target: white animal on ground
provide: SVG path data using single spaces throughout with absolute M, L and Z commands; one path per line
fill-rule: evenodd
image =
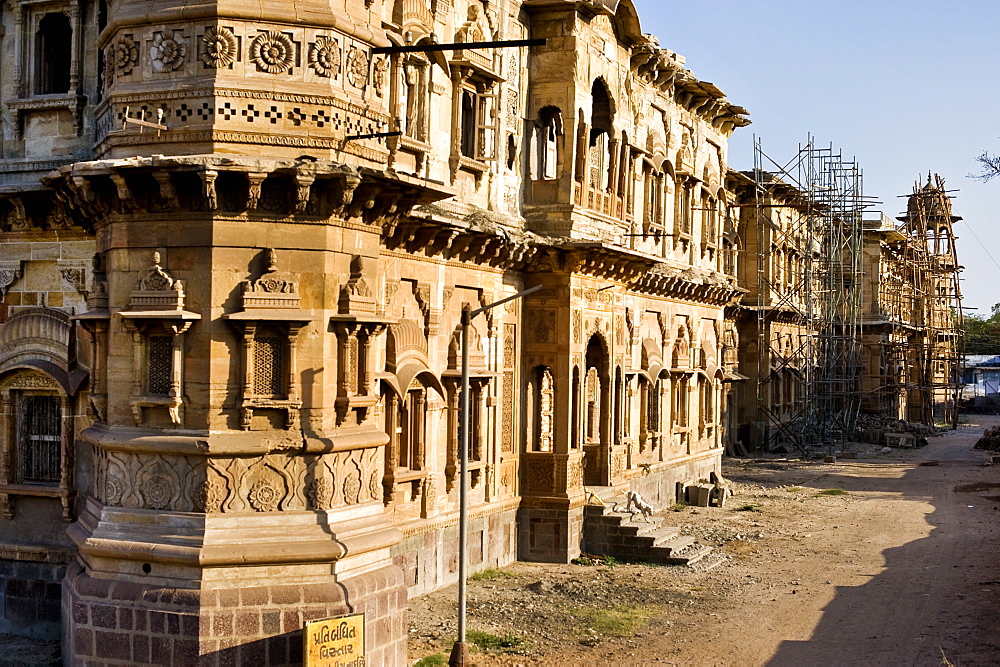
M 618 512 L 628 512 L 633 519 L 636 514 L 641 514 L 648 523 L 651 518 L 655 509 L 649 503 L 645 502 L 639 493 L 634 491 L 629 491 L 626 495 L 626 504 L 624 508 L 619 505 L 613 506 L 613 511 Z

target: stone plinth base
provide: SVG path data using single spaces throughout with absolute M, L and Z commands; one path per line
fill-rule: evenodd
M 132 582 L 91 577 L 77 565 L 72 565 L 63 585 L 64 659 L 70 664 L 259 665 L 292 665 L 302 663 L 302 629 L 304 622 L 350 613 L 364 612 L 368 665 L 406 665 L 406 591 L 400 569 L 391 566 L 353 576 L 341 582 L 315 583 L 300 585 L 260 585 L 266 581 L 256 581 L 245 587 L 210 589 L 171 589 Z
M 519 549 L 519 558 L 526 561 L 540 562 L 567 563 L 580 555 L 583 526 L 583 510 L 582 503 L 567 508 L 566 501 L 556 502 L 548 506 L 536 499 L 526 498 L 518 516 L 520 536 Z

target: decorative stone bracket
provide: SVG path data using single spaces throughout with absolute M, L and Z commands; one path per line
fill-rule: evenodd
M 14 282 L 22 276 L 23 260 L 17 260 L 15 261 L 6 261 L 0 262 L 0 295 L 6 296 L 7 292 Z

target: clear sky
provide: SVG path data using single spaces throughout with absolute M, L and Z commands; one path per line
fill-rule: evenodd
M 1000 30 L 1000 3 L 996 0 L 953 0 L 949 2 L 917 0 L 757 0 L 635 0 L 643 31 L 658 36 L 661 45 L 686 57 L 686 65 L 697 77 L 718 85 L 733 103 L 746 107 L 754 124 L 737 130 L 730 141 L 730 166 L 739 170 L 753 168 L 753 136 L 759 136 L 764 152 L 780 163 L 792 159 L 811 133 L 819 147 L 833 145 L 847 159 L 856 158 L 864 174 L 864 192 L 882 203 L 872 208 L 894 218 L 905 208 L 905 196 L 929 170 L 941 174 L 952 193 L 954 213 L 964 218 L 956 227 L 958 260 L 966 267 L 963 277 L 964 304 L 988 315 L 993 304 L 1000 303 L 1000 236 L 994 212 L 1000 200 L 1000 179 L 984 184 L 966 176 L 979 171 L 975 158 L 985 150 L 1000 152 L 1000 58 L 997 47 Z

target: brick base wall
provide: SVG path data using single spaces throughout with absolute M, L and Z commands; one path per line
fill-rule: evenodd
M 410 596 L 418 596 L 458 581 L 458 556 L 459 542 L 457 521 L 444 525 L 431 524 L 411 529 L 401 542 L 392 547 L 393 561 L 403 570 L 405 582 Z M 491 567 L 502 567 L 516 561 L 516 524 L 517 510 L 510 510 L 471 519 L 468 528 L 469 552 L 469 567 L 471 572 Z
M 59 639 L 61 614 L 60 608 L 61 584 L 66 569 L 65 565 L 24 561 L 0 560 L 0 633 L 19 635 L 44 639 Z
M 234 589 L 167 589 L 123 581 L 94 578 L 72 566 L 64 584 L 63 601 L 64 627 L 64 655 L 70 664 L 252 665 L 294 665 L 302 663 L 302 628 L 305 622 L 350 613 L 365 613 L 367 662 L 374 665 L 406 665 L 406 592 L 400 570 L 391 566 L 351 578 L 341 583 L 259 586 Z

